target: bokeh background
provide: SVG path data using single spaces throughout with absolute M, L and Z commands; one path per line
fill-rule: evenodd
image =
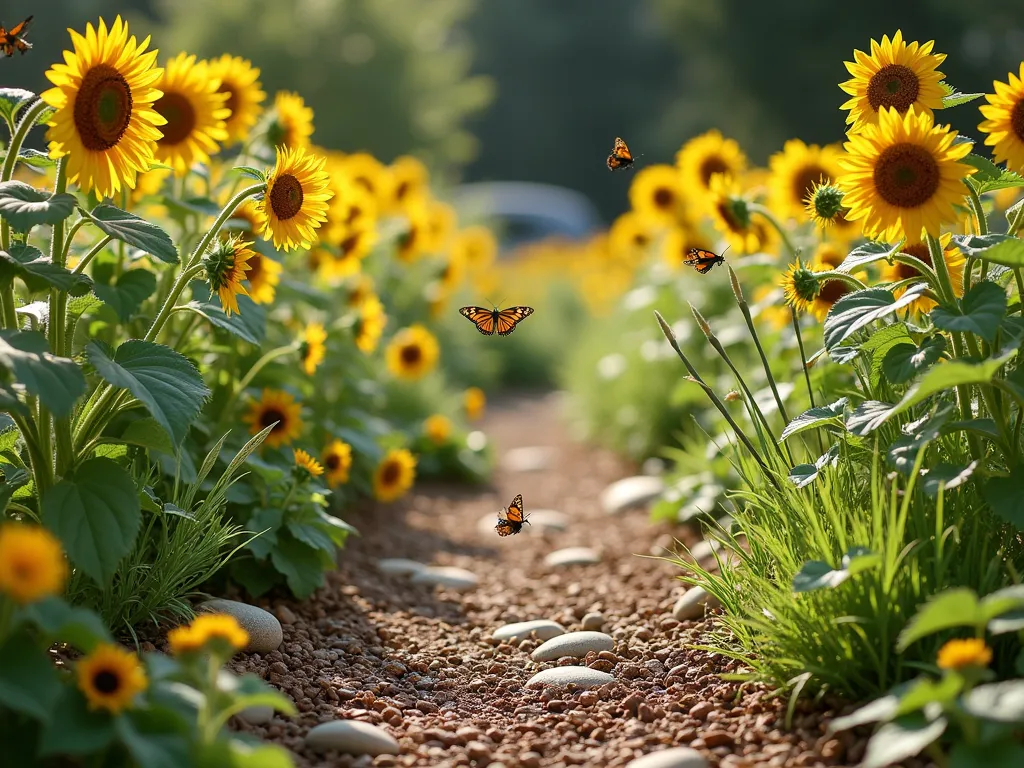
M 963 92 L 990 90 L 992 79 L 1018 66 L 1024 50 L 1024 17 L 1020 0 L 861 0 L 854 5 L 798 0 L 462 0 L 3 0 L 0 21 L 10 24 L 34 13 L 30 54 L 0 61 L 0 85 L 40 90 L 46 86 L 43 65 L 57 60 L 68 39 L 65 29 L 120 12 L 130 19 L 133 31 L 151 32 L 168 55 L 184 49 L 204 57 L 229 52 L 247 57 L 261 68 L 264 90 L 298 89 L 316 114 L 316 144 L 349 151 L 367 149 L 385 161 L 410 151 L 428 162 L 433 176 L 449 182 L 528 180 L 560 185 L 586 194 L 606 222 L 625 209 L 630 174 L 609 175 L 603 163 L 614 136 L 622 135 L 642 158 L 638 164 L 670 162 L 682 141 L 712 126 L 737 139 L 753 161 L 761 165 L 790 136 L 824 144 L 843 139 L 842 93 L 838 87 L 853 50 L 901 27 L 908 39 L 937 41 L 936 49 L 950 55 L 943 68 L 947 81 Z M 971 136 L 973 109 L 941 116 Z

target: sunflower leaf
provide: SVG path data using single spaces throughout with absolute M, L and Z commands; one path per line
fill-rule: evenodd
M 139 217 L 108 204 L 103 203 L 95 207 L 88 215 L 91 220 L 99 229 L 112 238 L 126 243 L 145 252 L 166 263 L 175 264 L 179 262 L 177 250 L 171 238 L 159 227 Z
M 228 317 L 218 302 L 212 298 L 205 282 L 195 281 L 191 283 L 193 299 L 186 307 L 210 321 L 213 325 L 237 336 L 248 343 L 257 345 L 261 343 L 265 335 L 266 327 L 266 312 L 264 308 L 254 303 L 247 295 L 237 295 L 239 312 Z
M 20 109 L 36 98 L 35 94 L 26 90 L 15 88 L 0 88 L 0 115 L 13 131 L 17 115 Z
M 979 336 L 989 343 L 993 343 L 998 330 L 1007 310 L 1007 297 L 1003 288 L 993 282 L 983 281 L 975 285 L 953 306 L 938 306 L 930 313 L 930 319 L 936 328 L 949 331 L 967 331 Z
M 948 108 L 962 105 L 978 99 L 984 97 L 985 93 L 970 93 L 968 94 L 962 93 L 950 87 L 950 91 L 942 97 L 942 102 L 943 108 Z
M 24 149 L 19 152 L 17 161 L 34 168 L 45 168 L 55 166 L 57 161 L 50 158 L 48 154 L 34 149 Z M 6 160 L 7 153 L 0 153 L 0 159 Z
M 146 269 L 139 268 L 126 271 L 117 278 L 116 283 L 108 285 L 96 284 L 94 288 L 96 296 L 115 311 L 121 321 L 127 323 L 139 309 L 144 301 L 150 297 L 156 291 L 157 279 L 154 273 Z
M 990 477 L 984 486 L 984 498 L 994 512 L 1000 517 L 1013 525 L 1019 530 L 1024 530 L 1024 494 L 1019 493 L 1024 480 L 1024 467 L 1018 466 L 1011 471 L 1008 477 Z
M 51 287 L 69 293 L 73 296 L 80 296 L 89 292 L 92 286 L 92 280 L 84 274 L 75 274 L 63 267 L 56 265 L 37 248 L 21 243 L 13 243 L 9 251 L 0 251 L 0 278 L 10 278 L 16 275 L 24 280 L 30 291 L 35 292 Z
M 836 270 L 846 273 L 882 259 L 888 259 L 899 250 L 900 244 L 893 246 L 883 242 L 869 241 L 858 246 L 852 250 Z
M 945 338 L 939 334 L 924 340 L 920 346 L 912 343 L 901 342 L 887 349 L 881 363 L 881 371 L 889 382 L 897 385 L 907 383 L 922 371 L 930 367 L 940 358 L 946 347 Z
M 978 170 L 969 178 L 973 186 L 977 187 L 984 182 L 999 178 L 1002 170 L 997 166 L 988 158 L 974 153 L 970 153 L 962 161 Z
M 845 396 L 828 405 L 811 408 L 802 413 L 787 424 L 780 437 L 780 442 L 809 429 L 821 427 L 832 424 L 837 425 L 841 424 L 845 407 L 848 401 Z
M 899 299 L 895 299 L 890 290 L 879 288 L 869 288 L 853 292 L 840 298 L 828 313 L 824 325 L 824 342 L 826 349 L 830 350 L 859 330 L 911 304 L 918 299 L 927 286 L 923 284 L 916 284 L 909 287 Z
M 973 235 L 959 235 L 952 238 L 960 250 L 967 256 L 973 258 L 979 258 L 992 262 L 1014 268 L 1024 267 L 1024 241 L 1014 237 L 1001 234 L 991 234 L 983 236 Z
M 52 225 L 63 221 L 73 213 L 76 203 L 74 195 L 66 193 L 57 194 L 52 196 L 21 181 L 7 181 L 0 184 L 0 217 L 6 219 L 12 228 L 19 232 L 28 232 L 36 225 Z
M 940 486 L 946 491 L 950 491 L 965 483 L 972 476 L 978 465 L 979 461 L 975 460 L 966 465 L 955 465 L 945 462 L 941 462 L 930 468 L 922 471 L 924 480 L 922 486 L 924 493 L 933 498 L 938 496 Z
M 238 172 L 243 176 L 262 182 L 266 182 L 266 174 L 258 169 L 250 166 L 236 166 L 231 169 Z
M 974 181 L 974 177 L 968 177 L 976 191 L 980 194 L 1009 188 L 1024 187 L 1024 177 L 1011 170 L 998 169 L 999 171 L 998 175 L 993 178 L 986 178 L 982 180 Z
M 43 404 L 56 416 L 61 417 L 69 414 L 74 403 L 86 390 L 86 381 L 80 368 L 73 360 L 53 355 L 49 350 L 49 344 L 41 333 L 34 331 L 21 331 L 8 330 L 0 332 L 0 366 L 12 372 L 15 380 L 26 388 L 28 394 L 38 396 Z

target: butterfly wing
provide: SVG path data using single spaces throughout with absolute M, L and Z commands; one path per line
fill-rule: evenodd
M 23 54 L 28 50 L 32 48 L 31 44 L 19 38 L 14 41 L 14 46 L 17 50 Z
M 623 139 L 616 137 L 612 152 L 607 158 L 606 163 L 609 169 L 614 171 L 623 168 L 627 168 L 635 161 L 627 145 Z
M 525 306 L 516 306 L 505 309 L 499 312 L 497 316 L 497 331 L 499 335 L 506 336 L 512 333 L 519 322 L 534 313 L 534 308 Z
M 499 520 L 499 521 L 495 528 L 499 536 L 506 536 L 513 535 L 519 532 L 521 528 L 522 523 L 514 523 L 508 520 Z
M 524 512 L 522 494 L 516 496 L 505 512 L 505 516 L 507 520 L 514 522 L 522 523 L 524 520 Z
M 710 251 L 703 249 L 693 248 L 688 251 L 687 257 L 682 261 L 686 265 L 692 266 L 701 274 L 705 274 L 718 264 L 724 263 L 725 258 Z
M 485 335 L 492 335 L 495 331 L 495 312 L 480 307 L 463 307 L 458 312 L 475 324 L 479 332 Z
M 23 21 L 11 29 L 7 34 L 11 37 L 16 37 L 22 34 L 26 31 L 29 24 L 32 20 L 34 16 L 29 16 Z

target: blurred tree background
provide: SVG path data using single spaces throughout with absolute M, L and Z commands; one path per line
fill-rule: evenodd
M 588 195 L 608 219 L 624 208 L 630 173 L 610 177 L 602 162 L 615 135 L 624 136 L 645 163 L 671 162 L 682 141 L 712 126 L 738 139 L 754 162 L 762 163 L 791 136 L 818 143 L 842 140 L 844 124 L 839 105 L 846 99 L 837 84 L 848 77 L 842 61 L 900 27 L 909 40 L 936 40 L 936 50 L 949 55 L 942 68 L 949 82 L 963 92 L 990 90 L 992 81 L 1016 70 L 1024 54 L 1024 21 L 1020 0 L 907 0 L 863 0 L 851 7 L 804 0 L 557 0 L 97 0 L 4 0 L 3 21 L 10 24 L 34 12 L 30 54 L 0 61 L 0 85 L 45 88 L 44 70 L 68 43 L 64 27 L 83 28 L 85 21 L 123 12 L 137 33 L 152 33 L 165 55 L 187 50 L 206 57 L 228 52 L 251 58 L 263 71 L 264 90 L 298 90 L 316 111 L 316 143 L 348 150 L 367 149 L 386 160 L 413 151 L 449 180 L 535 180 L 567 186 Z M 969 135 L 975 134 L 978 115 L 974 105 L 941 116 Z

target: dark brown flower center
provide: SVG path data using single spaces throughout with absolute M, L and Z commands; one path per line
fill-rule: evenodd
M 348 225 L 354 224 L 363 214 L 362 208 L 356 204 L 350 204 L 347 214 L 344 221 Z
M 867 89 L 867 97 L 871 107 L 877 112 L 883 107 L 893 107 L 901 114 L 905 113 L 912 104 L 917 100 L 920 89 L 920 84 L 917 76 L 912 69 L 904 65 L 892 64 L 882 68 L 870 79 Z
M 932 265 L 931 255 L 927 244 L 923 243 L 916 243 L 908 245 L 904 245 L 901 249 L 902 252 L 914 257 L 930 266 Z M 897 263 L 897 267 L 896 272 L 900 280 L 916 277 L 921 274 L 919 269 L 912 265 L 901 263 Z
M 709 184 L 711 179 L 714 174 L 730 172 L 730 168 L 720 156 L 716 155 L 711 155 L 704 159 L 699 168 L 699 172 L 702 183 L 706 188 Z
M 1024 97 L 1016 102 L 1010 116 L 1010 128 L 1015 135 L 1020 141 L 1024 141 Z
M 839 280 L 830 280 L 823 283 L 818 293 L 817 299 L 831 305 L 835 304 L 840 298 L 849 293 L 851 289 L 849 285 Z
M 384 466 L 381 473 L 381 483 L 386 486 L 395 484 L 399 480 L 401 473 L 401 468 L 397 461 L 387 461 Z
M 400 248 L 404 251 L 411 251 L 417 241 L 418 233 L 418 228 L 415 226 L 411 226 L 400 238 Z
M 632 238 L 634 246 L 641 248 L 646 247 L 649 242 L 649 237 L 645 233 L 641 232 L 634 233 Z
M 807 165 L 800 169 L 798 173 L 793 176 L 792 183 L 792 192 L 797 203 L 802 204 L 809 196 L 813 190 L 815 185 L 827 178 L 827 173 L 825 169 L 816 165 Z
M 104 64 L 95 66 L 86 73 L 75 98 L 73 116 L 76 129 L 85 148 L 92 151 L 103 151 L 116 146 L 129 126 L 133 103 L 130 87 L 124 77 L 113 67 Z
M 121 686 L 121 681 L 119 675 L 112 671 L 108 670 L 99 670 L 92 678 L 93 687 L 102 694 L 110 695 L 118 691 Z
M 349 256 L 356 248 L 359 241 L 359 234 L 351 234 L 340 242 L 339 247 L 342 256 Z
M 303 189 L 296 177 L 290 174 L 285 174 L 278 177 L 274 182 L 269 194 L 271 208 L 278 219 L 283 221 L 290 219 L 297 215 L 301 210 L 304 198 Z
M 400 356 L 403 364 L 410 366 L 418 364 L 422 358 L 422 350 L 419 345 L 414 343 L 403 345 L 400 351 Z
M 326 457 L 324 463 L 326 468 L 330 471 L 334 471 L 339 467 L 341 463 L 341 459 L 338 454 L 332 453 Z
M 193 106 L 187 97 L 180 93 L 172 92 L 167 92 L 155 102 L 154 109 L 168 121 L 160 129 L 164 136 L 157 142 L 162 145 L 176 145 L 188 139 L 196 125 L 196 114 Z
M 260 425 L 265 428 L 277 422 L 272 431 L 273 434 L 285 428 L 285 414 L 281 411 L 275 408 L 265 408 L 260 417 Z
M 665 187 L 659 187 L 655 189 L 652 197 L 655 207 L 662 210 L 668 210 L 673 207 L 675 200 L 675 195 L 672 190 Z
M 744 231 L 746 227 L 736 214 L 733 206 L 728 201 L 724 201 L 716 206 L 718 212 L 729 228 L 734 231 L 740 232 Z
M 899 208 L 915 208 L 929 202 L 938 190 L 941 178 L 938 165 L 932 154 L 925 148 L 914 144 L 904 143 L 887 147 L 876 160 L 873 180 L 878 193 L 886 203 Z
M 229 118 L 234 116 L 238 105 L 238 95 L 236 91 L 231 85 L 222 82 L 219 92 L 227 94 L 227 98 L 222 105 L 231 111 Z
M 403 180 L 395 187 L 395 196 L 396 200 L 401 201 L 406 197 L 410 190 L 410 185 L 408 181 Z
M 263 275 L 263 256 L 254 252 L 250 256 L 247 262 L 249 269 L 246 276 L 251 285 L 259 282 Z
M 844 259 L 844 255 L 839 251 L 832 248 L 825 248 L 819 251 L 818 257 L 820 262 L 834 269 L 839 267 Z

